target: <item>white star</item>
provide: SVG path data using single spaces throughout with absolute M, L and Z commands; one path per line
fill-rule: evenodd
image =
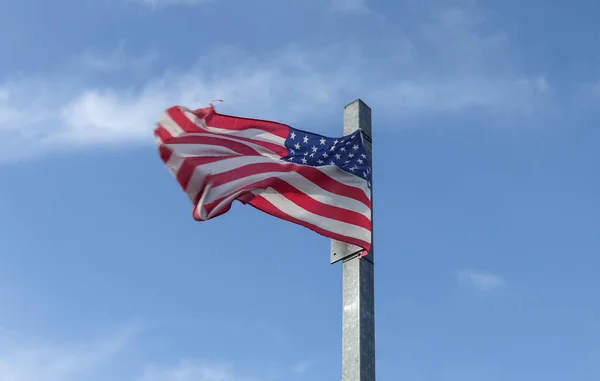
M 305 143 L 308 143 L 309 138 L 307 137 L 309 136 L 305 136 L 303 139 L 304 144 Z
M 321 138 L 320 140 L 320 144 L 323 145 L 325 144 L 326 140 L 327 139 Z
M 350 167 L 349 170 L 353 172 L 355 171 L 356 167 L 357 166 L 352 166 L 354 167 Z
M 337 160 L 341 159 L 341 155 L 339 154 L 335 154 L 336 159 L 339 159 Z
M 306 152 L 305 151 L 304 156 L 308 156 L 308 154 L 310 153 Z
M 313 152 L 317 152 L 317 148 L 313 145 L 311 148 Z
M 335 165 L 334 161 L 332 161 L 334 160 L 330 161 L 330 165 Z
M 324 161 L 319 159 L 318 161 L 317 159 L 318 164 L 323 164 L 324 162 Z
M 297 143 L 293 146 L 297 149 L 300 149 L 300 143 Z
M 290 140 L 291 138 L 292 140 L 295 139 L 296 134 L 293 132 L 292 132 L 290 136 Z
M 349 158 L 353 158 L 355 155 L 352 153 L 351 152 L 348 156 Z
M 313 157 L 314 157 L 314 153 L 312 153 L 308 156 Z
M 359 164 L 363 164 L 363 160 L 362 159 L 358 159 L 357 161 Z
M 350 160 L 346 160 L 345 163 L 346 164 L 350 163 L 351 161 Z
M 328 156 L 328 155 L 325 151 L 322 156 L 325 158 L 329 157 Z
M 337 138 L 336 141 L 335 139 L 333 143 L 335 146 L 338 142 Z
M 351 144 L 351 143 L 350 139 L 349 141 L 348 141 L 344 144 L 349 145 Z
M 359 149 L 359 146 L 355 144 L 352 148 L 356 151 L 357 150 Z
M 367 173 L 365 172 L 363 172 L 363 176 L 366 177 L 367 177 Z
M 294 155 L 295 154 L 295 150 L 291 149 L 290 150 L 291 154 Z
M 346 151 L 345 147 L 341 147 L 340 150 L 340 151 L 345 152 Z
M 368 157 L 364 154 L 361 154 L 361 158 L 362 157 L 366 159 Z
M 301 160 L 303 164 L 306 164 L 307 163 L 307 159 L 303 157 L 302 158 Z
M 291 158 L 288 158 L 288 161 L 293 161 L 293 157 L 289 157 Z
M 336 145 L 333 145 L 330 150 L 330 151 L 334 151 L 336 147 L 334 146 Z

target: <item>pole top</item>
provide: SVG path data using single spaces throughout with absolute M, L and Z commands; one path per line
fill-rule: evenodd
M 371 140 L 372 134 L 371 113 L 371 109 L 365 102 L 360 99 L 358 99 L 345 106 L 344 111 L 344 134 L 347 135 L 351 134 L 356 131 L 359 130 Z
M 344 107 L 345 109 L 355 104 L 358 104 L 359 108 L 361 108 L 365 107 L 370 110 L 371 108 L 361 99 L 359 98 L 349 103 Z

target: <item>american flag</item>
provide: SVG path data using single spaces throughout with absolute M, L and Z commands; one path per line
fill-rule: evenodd
M 296 129 L 280 123 L 218 114 L 212 105 L 205 108 L 193 110 L 178 106 L 167 109 L 158 122 L 155 132 L 161 158 L 193 204 L 193 218 L 199 221 L 209 220 L 228 211 L 233 201 L 237 200 L 277 217 L 306 227 L 324 236 L 358 246 L 368 251 L 371 245 L 371 169 L 360 131 L 338 138 L 332 138 Z

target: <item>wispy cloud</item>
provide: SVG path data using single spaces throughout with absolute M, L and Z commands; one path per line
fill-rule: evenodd
M 310 368 L 310 363 L 304 361 L 296 364 L 292 367 L 292 371 L 295 373 L 299 374 L 303 374 L 307 372 Z
M 339 12 L 348 13 L 368 13 L 369 9 L 367 5 L 367 0 L 331 0 L 331 3 L 330 3 L 332 10 Z
M 131 69 L 139 70 L 148 67 L 157 60 L 158 56 L 157 52 L 153 51 L 140 55 L 135 55 L 127 52 L 127 41 L 123 40 L 111 51 L 107 53 L 100 52 L 89 49 L 84 52 L 77 60 L 85 67 L 95 70 L 109 72 Z
M 217 0 L 136 0 L 142 4 L 149 6 L 153 8 L 157 8 L 166 6 L 181 5 L 186 5 L 188 6 L 192 5 L 196 5 L 210 3 Z
M 140 354 L 138 337 L 142 330 L 138 327 L 122 329 L 100 339 L 90 339 L 67 343 L 44 342 L 29 340 L 0 328 L 0 381 L 78 381 L 117 380 L 144 381 L 248 381 L 255 380 L 236 372 L 233 364 L 188 359 L 184 359 L 172 364 L 166 365 L 161 360 L 145 358 Z M 126 361 L 126 366 L 122 366 L 122 358 L 130 358 L 131 353 L 136 353 L 135 360 Z
M 499 275 L 488 272 L 484 272 L 472 270 L 465 270 L 457 273 L 457 278 L 460 283 L 473 288 L 480 293 L 489 294 L 505 288 L 507 284 L 505 280 Z
M 332 44 L 316 49 L 297 45 L 259 56 L 236 48 L 222 49 L 198 57 L 197 64 L 182 70 L 168 70 L 138 86 L 113 86 L 91 85 L 68 77 L 57 80 L 35 79 L 21 77 L 0 83 L 0 161 L 42 154 L 51 150 L 102 144 L 150 142 L 154 121 L 164 108 L 174 104 L 196 107 L 218 98 L 227 101 L 221 106 L 221 111 L 265 118 L 277 118 L 290 123 L 327 117 L 323 110 L 337 108 L 358 96 L 368 101 L 379 113 L 400 116 L 409 114 L 452 113 L 475 109 L 514 115 L 530 111 L 549 92 L 549 86 L 543 75 L 526 76 L 507 59 L 510 55 L 509 42 L 502 32 L 484 32 L 482 16 L 453 8 L 433 15 L 411 34 L 399 34 L 384 38 L 367 53 L 365 46 L 355 42 Z M 131 60 L 121 47 L 104 58 L 88 53 L 86 60 L 90 65 L 107 70 L 121 67 Z M 379 54 L 371 54 L 375 47 Z
M 220 364 L 208 363 L 190 360 L 183 360 L 173 367 L 161 367 L 151 366 L 146 369 L 139 381 L 244 381 L 249 380 L 236 374 L 232 366 L 227 364 Z
M 104 366 L 127 347 L 138 332 L 138 328 L 127 328 L 102 339 L 89 342 L 58 345 L 20 340 L 11 337 L 7 331 L 0 331 L 0 381 L 79 381 L 84 374 L 92 373 L 99 368 Z

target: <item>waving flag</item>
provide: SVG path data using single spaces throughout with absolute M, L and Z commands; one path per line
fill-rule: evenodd
M 307 227 L 324 236 L 361 247 L 368 251 L 371 245 L 371 196 L 370 183 L 371 169 L 360 132 L 338 138 L 331 138 L 295 129 L 281 123 L 218 114 L 212 105 L 206 108 L 193 110 L 178 106 L 168 108 L 159 121 L 155 133 L 161 158 L 183 189 L 193 204 L 193 217 L 199 221 L 209 220 L 228 211 L 233 201 L 237 200 L 279 218 Z

